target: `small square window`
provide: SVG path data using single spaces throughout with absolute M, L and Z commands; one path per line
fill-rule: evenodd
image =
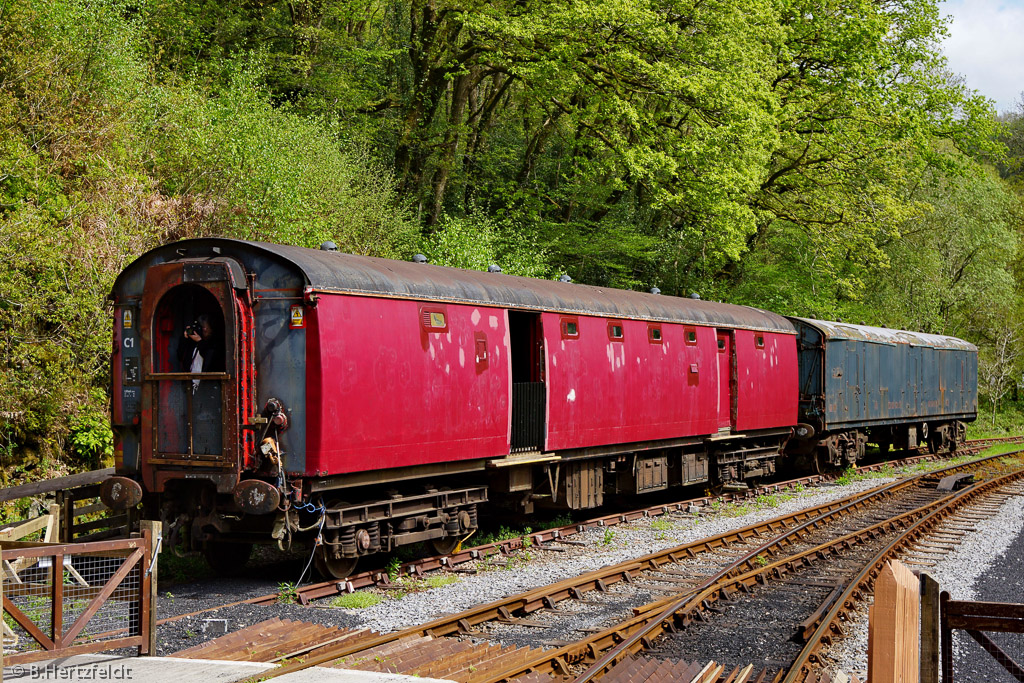
M 695 330 L 690 329 L 686 331 L 686 342 L 689 344 L 697 344 L 697 335 Z
M 719 350 L 723 350 L 724 351 L 726 346 L 725 341 L 723 338 L 718 338 L 717 342 L 718 348 Z
M 561 335 L 563 339 L 575 339 L 579 337 L 578 319 L 573 318 L 569 319 L 563 318 L 560 323 Z
M 428 332 L 437 333 L 447 332 L 449 328 L 445 307 L 441 306 L 430 305 L 421 307 L 420 310 L 421 323 Z
M 662 330 L 660 325 L 648 325 L 648 331 L 649 341 L 653 343 L 662 343 Z
M 621 322 L 610 322 L 608 325 L 608 332 L 610 340 L 616 340 L 620 341 L 624 338 L 623 326 Z
M 759 348 L 764 348 L 765 344 L 764 336 L 762 335 L 757 335 L 755 339 L 756 347 Z

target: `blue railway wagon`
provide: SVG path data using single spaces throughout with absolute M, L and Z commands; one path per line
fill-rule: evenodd
M 804 425 L 794 449 L 836 465 L 855 462 L 863 456 L 867 442 L 876 443 L 884 452 L 891 446 L 910 449 L 926 442 L 933 451 L 953 449 L 966 438 L 966 422 L 977 418 L 977 348 L 968 342 L 954 337 L 792 317 L 798 332 L 800 420 Z

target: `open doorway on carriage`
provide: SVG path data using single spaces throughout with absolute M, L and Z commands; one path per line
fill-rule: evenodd
M 737 384 L 735 370 L 734 334 L 732 330 L 716 330 L 719 393 L 718 402 L 718 432 L 728 432 L 734 429 L 735 425 Z
M 543 451 L 545 438 L 545 401 L 543 340 L 541 316 L 538 312 L 509 311 L 510 351 L 512 375 L 512 419 L 511 452 Z
M 224 398 L 232 389 L 228 367 L 234 356 L 229 351 L 234 336 L 233 325 L 226 325 L 224 312 L 220 299 L 232 296 L 226 282 L 197 284 L 181 284 L 170 288 L 160 297 L 152 313 L 151 370 L 144 378 L 149 386 L 144 396 L 150 404 L 148 413 L 153 416 L 154 456 L 161 459 L 219 459 L 224 453 Z

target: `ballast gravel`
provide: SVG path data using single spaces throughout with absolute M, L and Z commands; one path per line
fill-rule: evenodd
M 844 497 L 896 480 L 892 478 L 873 478 L 842 485 L 830 483 L 763 497 L 759 502 L 702 508 L 699 514 L 675 513 L 587 531 L 571 537 L 573 542 L 584 542 L 585 546 L 559 545 L 565 551 L 555 552 L 529 548 L 513 555 L 477 562 L 477 574 L 453 573 L 458 580 L 448 585 L 399 596 L 401 592 L 370 589 L 386 598 L 377 605 L 360 609 L 330 608 L 330 599 L 319 601 L 312 607 L 282 604 L 264 606 L 237 605 L 164 624 L 158 628 L 158 654 L 165 655 L 200 644 L 222 633 L 204 624 L 211 619 L 226 619 L 228 633 L 274 617 L 332 626 L 370 628 L 379 632 L 398 630 L 512 595 L 660 550 L 680 545 Z M 295 551 L 287 560 L 258 562 L 238 578 L 208 580 L 177 584 L 161 590 L 158 606 L 159 617 L 183 614 L 274 592 L 280 583 L 296 581 L 307 559 Z M 594 614 L 594 624 L 602 620 Z
M 528 548 L 529 561 L 522 555 L 506 559 L 504 565 L 481 560 L 476 575 L 460 575 L 459 582 L 427 591 L 409 594 L 399 600 L 389 599 L 377 605 L 358 610 L 338 609 L 339 613 L 360 618 L 363 626 L 382 632 L 398 630 L 479 605 L 657 551 L 712 536 L 768 519 L 818 505 L 874 487 L 895 479 L 872 479 L 844 485 L 829 485 L 807 488 L 801 492 L 765 498 L 761 506 L 754 502 L 727 507 L 722 515 L 709 508 L 699 515 L 683 514 L 646 518 L 610 527 L 592 529 L 571 537 L 573 541 L 585 542 L 585 546 L 564 545 L 565 552 L 549 552 Z
M 956 549 L 937 561 L 936 566 L 921 568 L 938 582 L 941 590 L 948 591 L 954 600 L 982 600 L 1000 602 L 1024 602 L 1024 496 L 1014 495 L 1005 502 L 997 514 L 974 524 L 977 530 L 964 537 Z M 845 637 L 823 653 L 831 671 L 867 671 L 868 604 L 861 604 L 853 620 L 844 625 Z M 1016 680 L 965 633 L 957 631 L 954 638 L 955 680 L 976 683 L 1011 681 Z M 1024 634 L 996 634 L 992 637 L 1020 663 L 1024 660 Z

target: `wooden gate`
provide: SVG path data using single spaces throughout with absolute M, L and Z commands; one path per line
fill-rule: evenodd
M 3 664 L 26 663 L 59 657 L 136 646 L 140 655 L 155 652 L 156 580 L 156 559 L 153 551 L 158 551 L 159 522 L 142 522 L 142 534 L 135 538 L 66 544 L 0 541 L 0 572 L 2 576 L 3 633 Z
M 951 683 L 955 680 L 952 631 L 958 629 L 963 630 L 987 652 L 996 659 L 1015 681 L 1024 681 L 1024 664 L 1016 661 L 984 632 L 996 632 L 1020 634 L 1024 632 L 1024 604 L 962 601 L 951 600 L 949 593 L 944 591 L 941 595 L 941 637 L 942 659 L 942 683 Z

